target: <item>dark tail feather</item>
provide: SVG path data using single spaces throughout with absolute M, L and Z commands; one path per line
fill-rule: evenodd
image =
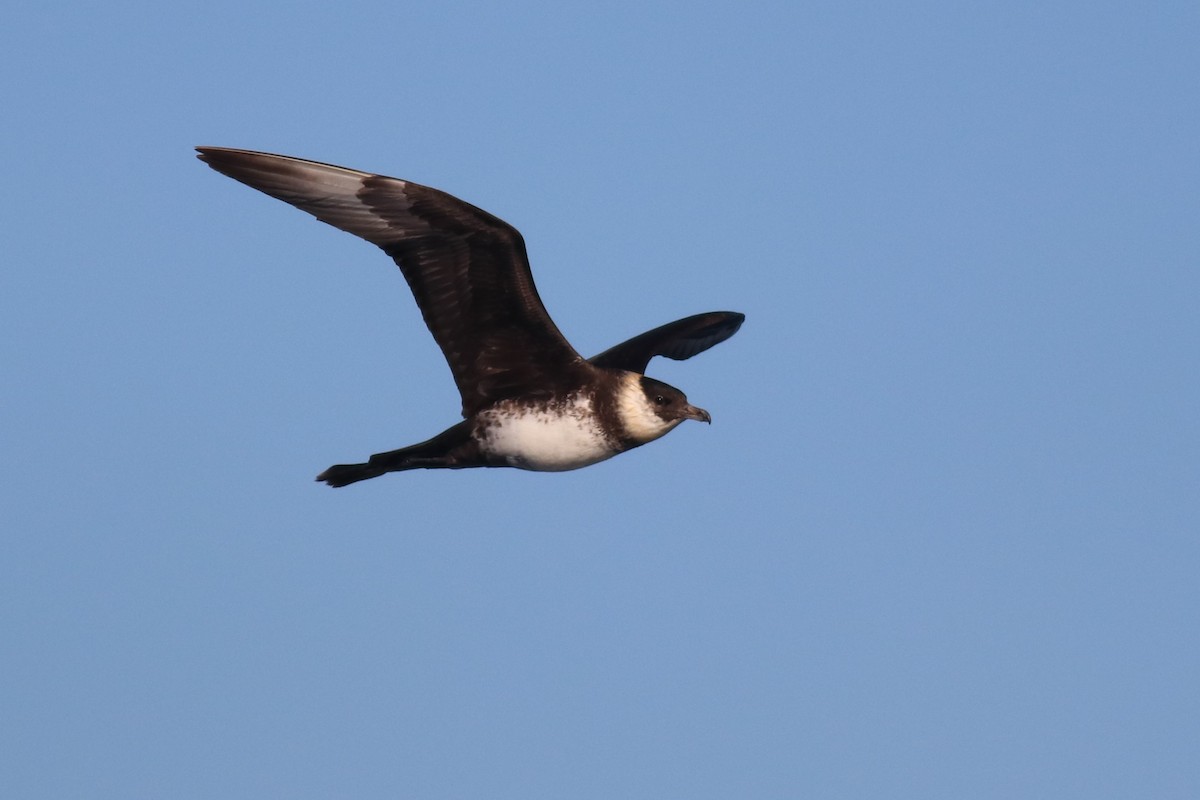
M 387 470 L 369 463 L 360 464 L 341 464 L 332 466 L 317 476 L 316 480 L 327 484 L 332 487 L 343 487 L 356 482 L 381 476 L 387 472 Z
M 389 472 L 421 468 L 455 468 L 481 465 L 470 459 L 463 446 L 469 444 L 469 429 L 465 421 L 450 428 L 428 441 L 396 450 L 372 455 L 366 463 L 333 465 L 317 476 L 316 480 L 336 488 L 383 475 Z

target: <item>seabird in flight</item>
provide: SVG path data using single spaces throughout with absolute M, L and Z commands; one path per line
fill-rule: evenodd
M 335 488 L 395 471 L 423 468 L 513 467 L 539 471 L 565 471 L 590 465 L 659 438 L 687 419 L 711 422 L 708 412 L 689 403 L 683 392 L 643 374 L 654 355 L 683 361 L 733 336 L 745 318 L 736 312 L 709 312 L 668 323 L 615 346 L 588 360 L 580 356 L 552 322 L 535 289 L 521 233 L 497 217 L 439 190 L 403 180 L 285 156 L 228 148 L 198 147 L 198 157 L 214 169 L 378 246 L 398 264 L 412 291 L 428 327 L 445 356 L 462 398 L 463 420 L 425 442 L 371 456 L 366 463 L 333 465 L 316 478 Z

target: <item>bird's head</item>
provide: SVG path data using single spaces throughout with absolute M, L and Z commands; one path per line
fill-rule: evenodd
M 628 435 L 640 444 L 657 439 L 671 430 L 683 421 L 689 419 L 711 423 L 711 417 L 708 412 L 689 403 L 683 392 L 663 382 L 629 372 L 619 398 L 618 408 L 622 423 Z
M 640 382 L 644 395 L 657 416 L 665 422 L 676 423 L 689 419 L 711 424 L 711 415 L 705 410 L 690 404 L 682 391 L 663 382 L 642 375 Z

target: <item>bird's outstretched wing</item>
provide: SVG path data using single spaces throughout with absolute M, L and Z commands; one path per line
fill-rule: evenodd
M 495 216 L 439 190 L 408 181 L 280 155 L 215 147 L 198 147 L 199 157 L 215 170 L 307 212 L 322 221 L 376 244 L 397 262 L 412 291 L 426 323 L 445 356 L 462 397 L 464 417 L 498 400 L 534 393 L 550 393 L 588 367 L 551 320 L 538 295 L 531 274 L 523 238 L 517 230 Z
M 733 312 L 707 312 L 675 321 L 641 334 L 611 348 L 588 360 L 595 366 L 623 369 L 644 374 L 648 362 L 655 356 L 662 356 L 675 360 L 685 360 L 726 340 L 736 333 L 745 319 L 744 314 Z

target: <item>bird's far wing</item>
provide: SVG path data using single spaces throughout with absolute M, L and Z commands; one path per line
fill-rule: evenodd
M 744 314 L 733 312 L 710 312 L 692 316 L 669 323 L 634 337 L 605 351 L 588 360 L 595 366 L 623 369 L 643 374 L 649 361 L 655 356 L 662 356 L 675 360 L 685 360 L 726 340 L 736 333 L 745 319 Z
M 464 416 L 492 402 L 537 390 L 551 390 L 582 366 L 582 360 L 551 320 L 538 295 L 531 274 L 523 239 L 516 229 L 491 214 L 439 190 L 408 181 L 280 155 L 215 147 L 198 147 L 199 157 L 215 170 L 311 214 L 322 221 L 376 244 L 396 261 L 409 284 L 426 323 L 447 360 L 463 399 Z

